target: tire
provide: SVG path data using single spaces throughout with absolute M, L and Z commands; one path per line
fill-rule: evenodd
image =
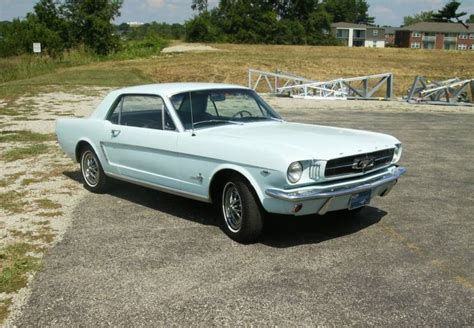
M 84 187 L 89 191 L 96 193 L 104 193 L 108 188 L 110 183 L 108 178 L 105 174 L 103 170 L 102 166 L 96 154 L 91 146 L 87 145 L 81 149 L 80 164 Z
M 249 243 L 256 242 L 262 233 L 264 216 L 258 198 L 249 183 L 243 177 L 235 175 L 228 178 L 221 190 L 220 202 L 221 216 L 222 216 L 221 223 L 222 228 L 227 235 L 232 239 L 240 243 Z

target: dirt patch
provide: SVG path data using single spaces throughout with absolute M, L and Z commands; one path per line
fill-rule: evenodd
M 168 47 L 163 49 L 161 53 L 173 53 L 192 52 L 196 52 L 217 51 L 221 51 L 218 49 L 207 45 L 197 44 L 179 44 L 179 45 Z
M 91 109 L 95 109 L 109 89 L 105 88 L 82 88 L 68 92 L 63 92 L 41 93 L 32 97 L 22 97 L 10 104 L 11 111 L 17 115 L 3 115 L 2 120 L 6 126 L 1 128 L 1 130 L 27 130 L 40 133 L 50 133 L 54 132 L 55 120 L 60 117 L 84 117 L 90 114 Z M 0 110 L 0 115 L 4 113 Z

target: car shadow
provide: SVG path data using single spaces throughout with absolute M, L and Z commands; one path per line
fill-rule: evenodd
M 331 212 L 323 216 L 317 215 L 311 215 L 298 217 L 272 214 L 267 214 L 265 218 L 265 226 L 262 237 L 259 242 L 270 247 L 284 248 L 307 244 L 314 244 L 356 233 L 380 222 L 387 212 L 371 206 L 367 206 L 358 213 L 338 212 Z M 143 206 L 183 219 L 205 225 L 219 226 L 219 214 L 217 209 L 211 204 L 198 201 L 158 191 L 121 181 L 114 181 L 113 186 L 107 194 L 111 196 Z M 83 183 L 80 172 L 70 171 L 62 174 L 79 183 Z

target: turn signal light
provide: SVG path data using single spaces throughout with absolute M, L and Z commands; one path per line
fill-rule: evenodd
M 298 213 L 303 207 L 303 206 L 302 204 L 298 204 L 294 206 L 293 211 L 294 213 Z

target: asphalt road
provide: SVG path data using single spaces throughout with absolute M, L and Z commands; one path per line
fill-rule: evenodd
M 474 325 L 474 254 L 473 250 L 474 188 L 474 115 L 457 113 L 364 112 L 321 110 L 290 117 L 295 120 L 374 130 L 393 134 L 405 143 L 403 162 L 409 171 L 388 197 L 376 200 L 353 219 L 333 214 L 300 218 L 270 216 L 262 242 L 246 246 L 232 242 L 217 227 L 215 214 L 209 205 L 121 183 L 111 194 L 86 196 L 76 210 L 73 225 L 59 244 L 46 257 L 43 270 L 35 277 L 32 293 L 23 315 L 17 323 L 21 326 L 167 326 L 276 325 L 280 326 L 321 325 L 432 325 L 445 326 Z

